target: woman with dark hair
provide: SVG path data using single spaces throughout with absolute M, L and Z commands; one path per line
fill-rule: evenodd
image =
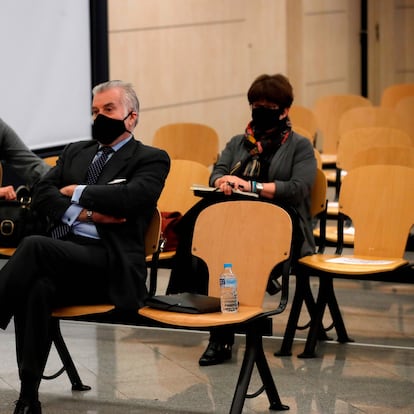
M 316 172 L 316 162 L 312 145 L 309 140 L 292 131 L 288 115 L 289 109 L 293 101 L 293 89 L 287 78 L 282 74 L 270 75 L 264 74 L 255 79 L 248 91 L 247 96 L 251 109 L 252 118 L 245 130 L 244 134 L 236 135 L 228 142 L 214 168 L 210 177 L 210 185 L 220 189 L 225 196 L 202 199 L 184 215 L 177 229 L 179 243 L 172 269 L 167 293 L 192 292 L 206 294 L 208 285 L 208 272 L 203 263 L 191 254 L 191 243 L 195 221 L 201 211 L 213 203 L 234 199 L 233 190 L 258 193 L 260 201 L 271 202 L 285 207 L 294 217 L 294 236 L 293 255 L 296 259 L 305 255 L 313 254 L 315 250 L 310 213 L 310 195 Z M 199 361 L 202 366 L 218 364 L 231 358 L 231 350 L 234 340 L 234 332 L 218 328 L 211 331 L 209 344 Z M 269 279 L 268 292 L 272 294 L 272 285 L 277 284 L 278 270 L 274 269 Z

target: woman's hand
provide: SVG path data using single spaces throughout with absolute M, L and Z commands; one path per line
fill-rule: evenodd
M 223 193 L 227 195 L 231 195 L 233 189 L 237 189 L 241 191 L 251 191 L 250 182 L 242 179 L 236 176 L 230 175 L 226 175 L 217 179 L 214 184 L 216 188 L 220 188 Z
M 8 186 L 0 187 L 0 198 L 4 198 L 7 200 L 16 200 L 16 193 L 13 187 L 12 185 Z

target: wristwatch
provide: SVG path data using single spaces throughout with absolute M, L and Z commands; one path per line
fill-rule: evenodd
M 264 188 L 263 183 L 261 183 L 257 182 L 256 185 L 256 193 L 258 194 L 262 193 L 261 192 Z
M 89 210 L 87 210 L 86 213 L 87 222 L 91 222 L 89 223 L 93 222 L 93 211 Z

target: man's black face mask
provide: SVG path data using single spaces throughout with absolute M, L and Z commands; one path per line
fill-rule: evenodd
M 110 144 L 126 131 L 131 132 L 126 129 L 124 122 L 132 113 L 131 111 L 125 118 L 121 120 L 108 117 L 102 114 L 98 114 L 93 123 L 92 128 L 92 137 L 99 142 L 104 145 L 108 145 Z

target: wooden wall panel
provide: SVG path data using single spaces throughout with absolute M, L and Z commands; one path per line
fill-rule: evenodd
M 296 103 L 309 107 L 312 107 L 316 99 L 320 96 L 330 94 L 360 93 L 359 2 L 355 0 L 315 0 L 311 1 L 303 0 L 297 0 L 288 3 L 288 38 L 289 48 L 287 65 L 298 91 Z
M 382 91 L 387 87 L 395 83 L 414 82 L 414 27 L 413 23 L 414 19 L 414 0 L 368 0 L 368 6 L 370 11 L 369 16 L 369 28 L 368 32 L 369 48 L 369 97 L 376 104 L 380 103 Z
M 142 110 L 140 122 L 136 135 L 149 144 L 156 129 L 169 122 L 199 122 L 208 124 L 218 131 L 222 148 L 232 135 L 243 132 L 250 117 L 246 96 L 247 90 L 254 78 L 263 73 L 286 73 L 286 19 L 285 0 L 139 0 L 109 0 L 109 21 L 110 77 L 127 80 L 133 83 L 139 95 Z
M 395 12 L 395 38 L 394 45 L 395 67 L 395 83 L 414 82 L 414 0 L 397 1 Z

